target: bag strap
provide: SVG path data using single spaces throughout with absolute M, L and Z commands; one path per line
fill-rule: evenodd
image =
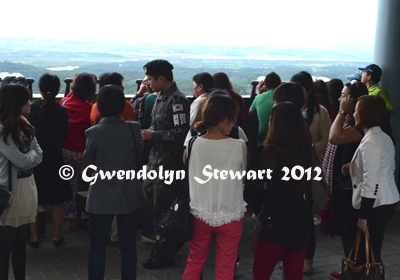
M 134 142 L 135 158 L 136 160 L 137 158 L 137 151 L 136 142 L 136 138 L 133 130 L 130 124 L 128 123 L 130 122 L 126 122 L 130 129 L 133 137 Z M 138 168 L 135 163 L 135 169 Z
M 358 252 L 359 248 L 359 245 L 361 237 L 361 230 L 358 231 L 358 232 L 352 248 L 347 259 L 349 262 L 351 259 L 351 257 L 354 250 L 355 250 L 355 253 L 354 262 L 356 262 Z
M 190 164 L 189 163 L 189 160 L 191 152 L 192 147 L 195 140 L 196 140 L 197 136 L 194 136 L 190 138 L 188 146 L 187 155 L 186 165 Z
M 8 187 L 10 193 L 12 190 L 12 164 L 10 160 L 8 160 L 8 167 L 9 181 L 9 185 Z
M 63 103 L 60 105 L 63 106 L 63 108 L 68 99 L 65 99 Z
M 371 254 L 371 263 L 375 263 L 375 257 L 373 251 L 373 250 L 370 239 L 370 235 L 368 229 L 366 229 L 365 235 L 366 235 L 365 239 L 366 243 L 366 254 L 367 258 L 366 262 L 367 264 L 370 263 L 369 260 L 369 250 Z
M 100 114 L 96 120 L 94 124 L 97 125 L 98 124 L 100 119 L 101 119 L 102 115 Z

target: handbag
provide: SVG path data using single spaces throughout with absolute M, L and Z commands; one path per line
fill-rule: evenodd
M 5 209 L 9 208 L 9 200 L 11 196 L 12 182 L 12 168 L 11 163 L 12 162 L 8 161 L 8 170 L 9 180 L 9 184 L 8 188 L 4 186 L 0 186 L 0 215 L 2 214 Z
M 188 190 L 188 181 L 185 185 L 185 190 L 181 191 L 179 196 L 173 202 L 161 219 L 159 223 L 159 228 L 161 236 L 171 241 L 177 241 L 185 243 L 189 241 L 191 237 L 190 208 L 189 204 L 190 200 Z M 198 137 L 193 137 L 189 140 L 188 151 L 188 155 L 185 167 L 186 169 L 186 174 L 187 174 L 190 155 L 191 150 L 194 140 Z
M 325 176 L 321 173 L 322 176 L 319 177 L 323 178 L 319 181 L 315 180 L 311 180 L 312 196 L 313 202 L 312 209 L 312 213 L 315 214 L 319 213 L 319 212 L 325 208 L 329 199 L 329 187 L 326 181 Z M 316 153 L 315 148 L 313 145 L 312 162 L 312 167 L 313 173 L 316 167 L 318 167 L 322 172 L 321 163 Z
M 250 238 L 250 246 L 252 251 L 254 252 L 255 250 L 256 244 L 263 224 L 264 218 L 265 220 L 263 212 L 260 212 L 258 219 L 256 223 L 253 228 Z
M 361 238 L 362 231 L 360 229 L 357 235 L 355 242 L 352 248 L 348 257 L 343 258 L 342 263 L 341 273 L 340 280 L 380 280 L 384 278 L 383 269 L 382 263 L 376 262 L 373 252 L 370 240 L 370 236 L 367 228 L 365 235 L 366 259 L 366 264 L 360 266 L 356 266 L 357 256 Z M 354 261 L 351 257 L 354 250 Z M 370 255 L 371 257 L 371 263 L 370 260 Z

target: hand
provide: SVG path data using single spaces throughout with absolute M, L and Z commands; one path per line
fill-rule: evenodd
M 349 94 L 348 96 L 342 97 L 339 108 L 339 110 L 342 110 L 347 114 L 352 111 L 351 109 L 354 104 L 353 100 L 354 100 Z
M 345 177 L 346 176 L 349 174 L 349 167 L 350 163 L 346 163 L 348 164 L 343 165 L 342 169 L 342 173 Z
M 367 224 L 367 220 L 365 219 L 361 219 L 359 218 L 358 220 L 357 227 L 363 231 L 365 233 L 368 228 Z
M 147 78 L 145 78 L 141 83 L 139 89 L 139 90 L 136 94 L 136 96 L 142 96 L 145 92 L 149 92 L 147 84 Z
M 264 87 L 264 80 L 262 80 L 258 83 L 257 87 L 258 91 L 258 94 L 260 94 L 264 92 L 265 92 Z
M 148 129 L 143 129 L 141 130 L 142 136 L 142 137 L 144 141 L 151 140 L 153 131 Z
M 267 182 L 264 182 L 263 185 L 263 189 L 266 190 L 267 190 Z

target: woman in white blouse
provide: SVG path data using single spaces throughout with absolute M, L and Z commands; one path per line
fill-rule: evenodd
M 197 138 L 194 142 L 190 152 L 189 165 L 189 181 L 190 205 L 192 216 L 192 237 L 189 243 L 190 252 L 187 259 L 185 271 L 182 279 L 199 279 L 207 257 L 212 234 L 216 231 L 216 255 L 215 268 L 216 279 L 233 279 L 234 268 L 243 225 L 242 221 L 246 208 L 246 204 L 243 199 L 243 180 L 236 178 L 231 178 L 231 173 L 241 173 L 246 169 L 247 151 L 244 141 L 240 139 L 234 139 L 227 136 L 235 123 L 239 108 L 236 102 L 228 96 L 222 95 L 214 95 L 207 100 L 203 109 L 203 121 L 197 122 L 195 129 L 199 131 L 207 130 L 206 134 Z M 183 157 L 186 162 L 186 150 Z
M 399 200 L 399 193 L 394 179 L 395 165 L 395 151 L 393 143 L 391 139 L 387 134 L 383 132 L 379 126 L 385 121 L 386 115 L 386 106 L 384 100 L 379 96 L 374 96 L 370 95 L 360 97 L 355 109 L 354 117 L 356 122 L 356 127 L 363 129 L 365 134 L 350 164 L 346 164 L 342 169 L 344 175 L 350 172 L 353 188 L 353 194 L 352 203 L 354 208 L 359 210 L 358 228 L 365 232 L 367 227 L 370 234 L 372 248 L 377 262 L 381 262 L 381 251 L 385 229 L 387 224 L 394 213 L 396 205 Z M 357 265 L 361 265 L 366 262 L 364 246 L 360 246 L 360 251 L 357 258 Z

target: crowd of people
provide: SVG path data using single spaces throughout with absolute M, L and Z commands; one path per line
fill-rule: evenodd
M 277 73 L 271 71 L 257 86 L 258 93 L 249 109 L 249 117 L 258 122 L 258 138 L 255 157 L 250 157 L 247 137 L 243 130 L 245 107 L 244 98 L 234 90 L 228 76 L 224 72 L 196 74 L 193 78 L 194 101 L 190 103 L 174 81 L 172 64 L 165 60 L 153 60 L 143 66 L 146 77 L 131 102 L 125 101 L 123 79 L 120 73 L 104 73 L 100 76 L 96 104 L 89 102 L 96 93 L 97 77 L 90 73 L 79 73 L 74 77 L 71 92 L 58 103 L 56 97 L 60 88 L 60 79 L 55 75 L 46 73 L 39 80 L 40 99 L 30 103 L 31 94 L 22 78 L 4 79 L 0 91 L 0 186 L 10 187 L 9 207 L 0 214 L 0 280 L 8 278 L 10 254 L 15 279 L 25 279 L 26 253 L 26 239 L 33 248 L 39 247 L 39 232 L 36 224 L 38 204 L 51 205 L 54 247 L 63 245 L 62 219 L 69 219 L 69 229 L 77 230 L 75 199 L 79 174 L 85 166 L 94 165 L 99 170 L 139 170 L 144 166 L 157 174 L 160 167 L 168 171 L 188 170 L 187 180 L 176 180 L 169 184 L 160 176 L 144 179 L 120 180 L 117 175 L 108 180 L 95 180 L 89 186 L 86 207 L 89 218 L 89 236 L 88 269 L 89 279 L 104 279 L 107 240 L 118 241 L 121 258 L 121 279 L 136 279 L 136 236 L 138 225 L 142 224 L 142 240 L 163 247 L 163 254 L 155 247 L 150 258 L 143 262 L 143 267 L 149 269 L 174 265 L 183 242 L 162 236 L 159 225 L 175 198 L 186 193 L 190 199 L 191 235 L 186 266 L 182 279 L 201 279 L 212 236 L 216 232 L 215 278 L 219 280 L 233 278 L 239 262 L 238 246 L 243 229 L 243 220 L 247 204 L 244 200 L 242 179 L 223 179 L 223 170 L 240 174 L 248 169 L 252 160 L 259 170 L 272 170 L 273 175 L 260 178 L 251 184 L 253 218 L 262 224 L 255 249 L 253 264 L 253 279 L 269 279 L 279 259 L 287 280 L 296 280 L 313 271 L 313 261 L 316 245 L 315 226 L 322 225 L 323 230 L 341 235 L 344 255 L 348 256 L 358 232 L 369 232 L 376 261 L 382 263 L 381 252 L 386 225 L 393 215 L 400 197 L 394 178 L 394 140 L 389 117 L 396 112 L 388 94 L 378 84 L 383 73 L 379 66 L 372 64 L 347 77 L 351 81 L 344 85 L 340 79 L 332 79 L 328 82 L 313 79 L 308 72 L 302 71 L 293 75 L 289 82 L 283 82 Z M 313 214 L 313 188 L 310 180 L 290 178 L 283 180 L 285 168 L 300 166 L 306 169 L 313 167 L 313 155 L 322 162 L 323 175 L 328 183 L 330 200 L 321 212 Z M 66 181 L 59 177 L 59 168 L 67 163 L 75 170 L 73 179 Z M 209 165 L 221 171 L 220 176 L 202 180 L 204 167 Z M 357 266 L 365 261 L 366 252 L 360 249 Z M 340 272 L 331 272 L 331 278 L 340 279 Z

